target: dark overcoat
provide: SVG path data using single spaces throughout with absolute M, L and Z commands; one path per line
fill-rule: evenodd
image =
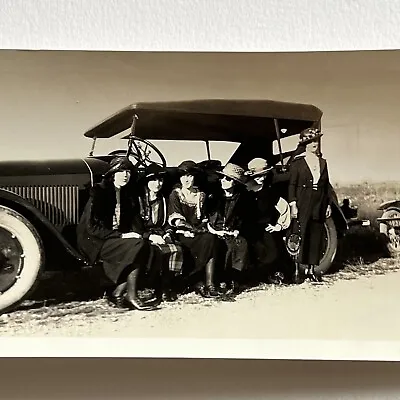
M 319 157 L 320 171 L 320 177 L 317 186 L 317 191 L 318 195 L 316 199 L 314 188 L 313 190 L 313 176 L 304 157 L 297 157 L 292 163 L 290 167 L 289 180 L 288 203 L 296 201 L 299 212 L 299 220 L 300 224 L 306 222 L 311 218 L 320 221 L 324 221 L 325 219 L 327 207 L 330 202 L 329 189 L 330 184 L 327 163 L 325 159 Z
M 321 157 L 319 158 L 320 172 L 320 177 L 317 186 L 317 191 L 313 187 L 313 177 L 309 167 L 303 156 L 300 156 L 294 159 L 290 167 L 289 177 L 288 203 L 296 201 L 298 212 L 298 219 L 300 226 L 300 233 L 302 240 L 302 248 L 307 240 L 312 240 L 306 234 L 308 226 L 311 220 L 316 223 L 323 224 L 326 218 L 327 207 L 331 202 L 329 177 L 327 163 L 325 159 Z M 300 260 L 302 257 L 302 250 L 300 252 Z M 323 231 L 319 234 L 322 235 Z
M 212 227 L 217 230 L 227 230 L 232 231 L 239 230 L 241 234 L 247 221 L 248 207 L 249 203 L 247 199 L 249 194 L 244 189 L 240 189 L 235 192 L 230 201 L 220 192 L 216 193 L 213 205 L 208 207 L 209 221 Z
M 210 210 L 209 221 L 211 227 L 217 230 L 239 231 L 239 234 L 236 238 L 228 236 L 224 239 L 218 239 L 218 250 L 219 256 L 224 255 L 225 259 L 225 269 L 232 268 L 239 271 L 243 271 L 248 266 L 248 246 L 246 238 L 243 235 L 246 222 L 248 201 L 247 200 L 248 192 L 243 188 L 239 188 L 229 201 L 222 193 L 218 193 L 214 204 L 214 208 Z
M 143 222 L 140 216 L 140 210 L 137 198 L 133 194 L 129 184 L 121 189 L 121 206 L 120 225 L 117 230 L 113 230 L 113 216 L 115 211 L 116 201 L 116 196 L 114 186 L 103 182 L 94 186 L 91 190 L 89 199 L 86 205 L 77 228 L 77 242 L 78 248 L 88 259 L 92 263 L 97 261 L 101 249 L 106 240 L 120 238 L 122 233 L 133 231 L 143 234 L 144 230 Z
M 280 213 L 276 208 L 280 195 L 270 180 L 264 182 L 262 189 L 257 192 L 250 191 L 248 197 L 248 215 L 246 221 L 245 235 L 248 241 L 252 263 L 256 267 L 270 264 L 277 259 L 282 248 L 282 232 L 277 232 L 269 233 L 264 230 L 270 224 L 275 225 L 279 219 Z

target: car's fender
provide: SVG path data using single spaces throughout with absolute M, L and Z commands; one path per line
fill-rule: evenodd
M 381 211 L 386 210 L 389 208 L 393 208 L 398 209 L 400 210 L 400 200 L 390 200 L 392 201 L 387 201 L 383 203 L 382 203 L 378 206 L 377 210 Z
M 55 240 L 65 249 L 67 253 L 79 262 L 86 265 L 87 263 L 83 256 L 75 249 L 72 246 L 43 214 L 40 210 L 39 210 L 30 202 L 18 195 L 5 189 L 0 188 L 0 204 L 8 207 L 20 213 L 31 222 L 38 231 L 45 245 L 45 251 L 46 249 L 46 245 L 50 245 L 50 242 Z

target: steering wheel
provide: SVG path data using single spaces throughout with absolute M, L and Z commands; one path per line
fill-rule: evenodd
M 164 168 L 167 166 L 165 158 L 160 150 L 153 144 L 147 140 L 138 137 L 132 138 L 132 145 L 130 151 L 128 155 L 126 150 L 116 150 L 109 153 L 109 155 L 118 156 L 127 156 L 134 166 L 139 169 L 148 167 L 150 164 L 154 163 Z

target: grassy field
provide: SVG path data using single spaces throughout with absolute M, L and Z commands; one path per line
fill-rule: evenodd
M 365 219 L 371 219 L 371 223 L 381 214 L 377 209 L 380 204 L 386 201 L 400 199 L 400 182 L 376 183 L 372 183 L 365 182 L 357 185 L 341 186 L 336 186 L 335 190 L 338 196 L 340 202 L 345 198 L 349 198 L 352 202 L 352 206 L 357 206 L 359 210 L 359 217 Z
M 386 201 L 400 199 L 400 182 L 378 183 L 371 183 L 365 182 L 357 185 L 341 186 L 336 186 L 335 188 L 340 204 L 344 198 L 349 198 L 353 206 L 358 207 L 358 217 L 362 219 L 368 219 L 372 222 L 370 227 L 352 227 L 347 234 L 339 243 L 338 251 L 334 265 L 330 272 L 334 273 L 341 269 L 347 267 L 351 269 L 359 269 L 363 264 L 376 262 L 381 259 L 386 259 L 390 257 L 386 245 L 386 238 L 379 233 L 379 225 L 376 219 L 381 216 L 382 212 L 377 210 L 380 204 Z

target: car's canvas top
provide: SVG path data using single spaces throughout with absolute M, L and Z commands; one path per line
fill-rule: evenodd
M 170 139 L 193 140 L 242 141 L 246 137 L 257 137 L 264 136 L 270 133 L 271 137 L 275 136 L 274 118 L 278 119 L 280 129 L 284 128 L 289 131 L 281 136 L 287 136 L 299 133 L 302 130 L 319 123 L 323 112 L 313 105 L 265 100 L 215 100 L 196 100 L 165 102 L 145 102 L 132 104 L 112 115 L 85 132 L 85 137 L 109 138 L 130 128 L 134 114 L 138 116 L 135 134 L 141 138 L 166 140 Z

